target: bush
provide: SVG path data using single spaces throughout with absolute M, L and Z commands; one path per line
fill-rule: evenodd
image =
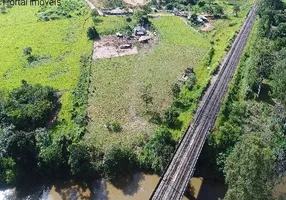
M 126 20 L 127 22 L 131 22 L 132 20 L 130 16 L 126 16 Z
M 178 98 L 180 94 L 181 88 L 180 90 L 180 86 L 176 83 L 172 85 L 172 93 L 174 98 Z
M 95 28 L 96 27 L 89 27 L 87 32 L 87 36 L 89 40 L 98 40 L 100 38 L 99 34 Z
M 187 81 L 186 82 L 187 88 L 191 91 L 195 85 L 197 81 L 197 79 L 194 73 L 191 73 Z
M 123 129 L 122 128 L 119 122 L 111 122 L 113 123 L 107 122 L 106 126 L 109 131 L 118 132 L 119 132 Z
M 32 52 L 32 48 L 31 47 L 27 47 L 23 49 L 23 55 L 26 56 L 30 56 Z
M 4 6 L 3 5 L 0 9 L 0 13 L 5 14 L 6 12 L 6 7 Z
M 56 90 L 48 86 L 42 86 L 38 84 L 34 85 L 29 84 L 23 80 L 21 86 L 12 90 L 8 97 L 4 100 L 2 114 L 1 112 L 3 122 L 7 124 L 15 124 L 16 129 L 28 131 L 33 130 L 39 127 L 44 127 L 52 113 L 52 112 L 56 107 L 58 99 L 56 92 Z
M 169 128 L 176 128 L 181 125 L 181 122 L 178 120 L 179 114 L 177 110 L 175 108 L 171 107 L 172 108 L 167 109 L 164 114 L 163 121 Z
M 156 112 L 149 112 L 150 116 L 151 114 L 151 119 L 150 117 L 149 122 L 156 124 L 161 124 L 162 123 L 162 119 L 161 118 L 160 113 Z
M 94 17 L 100 16 L 99 15 L 99 14 L 97 10 L 95 9 L 94 8 L 91 12 L 91 16 Z
M 128 149 L 124 147 L 112 146 L 111 148 L 107 150 L 104 156 L 103 163 L 105 174 L 108 179 L 112 179 L 118 177 L 120 177 L 129 173 L 135 168 L 137 164 L 136 155 L 131 149 Z

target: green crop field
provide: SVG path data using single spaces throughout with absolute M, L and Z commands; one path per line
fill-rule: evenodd
M 182 20 L 177 17 L 164 17 L 152 19 L 152 22 L 159 33 L 159 44 L 134 56 L 107 59 L 96 61 L 93 66 L 92 75 L 92 81 L 90 88 L 89 106 L 88 110 L 91 120 L 89 124 L 87 138 L 97 142 L 104 146 L 114 142 L 130 143 L 135 142 L 137 137 L 145 133 L 151 134 L 154 130 L 157 127 L 148 122 L 149 117 L 146 113 L 145 105 L 141 98 L 143 88 L 147 85 L 151 84 L 151 94 L 153 98 L 153 103 L 148 109 L 161 113 L 172 104 L 171 84 L 175 84 L 187 67 L 196 67 L 200 61 L 210 48 L 210 44 L 208 40 L 204 38 L 184 24 Z M 118 121 L 124 129 L 119 133 L 110 133 L 104 125 L 108 122 L 113 122 Z
M 73 128 L 70 111 L 72 108 L 71 95 L 71 91 L 78 82 L 80 62 L 79 64 L 80 56 L 84 54 L 90 55 L 92 48 L 92 42 L 88 41 L 86 35 L 86 31 L 91 22 L 90 20 L 84 21 L 88 16 L 78 16 L 67 19 L 63 19 L 51 21 L 38 21 L 36 14 L 40 7 L 24 6 L 16 6 L 7 10 L 7 14 L 0 14 L 0 66 L 0 83 L 1 89 L 7 92 L 20 85 L 23 78 L 30 83 L 37 83 L 54 87 L 60 91 L 62 95 L 60 100 L 62 105 L 59 115 L 58 120 L 61 124 L 66 124 L 65 128 Z M 36 62 L 28 63 L 27 57 L 23 56 L 23 49 L 26 47 L 31 47 L 33 56 L 42 58 Z M 60 128 L 63 126 L 58 126 L 55 128 Z

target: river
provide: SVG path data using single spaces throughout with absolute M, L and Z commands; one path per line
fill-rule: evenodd
M 159 176 L 151 173 L 135 172 L 133 175 L 124 179 L 118 180 L 112 182 L 101 179 L 95 180 L 90 186 L 86 186 L 81 183 L 69 181 L 70 182 L 56 182 L 51 185 L 34 186 L 30 188 L 0 190 L 0 200 L 14 200 L 18 199 L 23 200 L 83 200 L 87 199 L 98 200 L 148 200 L 152 192 L 159 180 Z M 195 178 L 192 178 L 191 183 L 188 189 L 188 195 L 184 197 L 184 200 L 216 200 L 223 197 L 226 191 L 226 187 L 221 183 L 205 180 L 199 176 Z

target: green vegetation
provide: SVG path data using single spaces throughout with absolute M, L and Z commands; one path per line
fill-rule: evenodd
M 87 10 L 85 5 L 83 1 L 73 0 L 62 0 L 60 3 L 60 5 L 54 6 L 42 6 L 39 10 L 37 16 L 39 19 L 40 20 L 45 21 L 62 19 L 75 17 L 78 16 L 85 15 L 87 14 Z
M 64 129 L 68 129 L 72 130 L 74 128 L 71 111 L 73 107 L 72 102 L 72 96 L 71 91 L 76 86 L 79 79 L 80 67 L 80 57 L 85 54 L 89 55 L 91 52 L 91 42 L 87 41 L 86 34 L 87 26 L 90 21 L 85 22 L 86 16 L 80 16 L 70 19 L 66 19 L 44 22 L 38 21 L 35 15 L 40 7 L 12 7 L 6 15 L 1 16 L 0 20 L 1 28 L 0 36 L 2 38 L 0 42 L 2 59 L 0 73 L 0 81 L 1 89 L 4 93 L 8 93 L 17 87 L 21 85 L 21 80 L 24 79 L 30 84 L 39 84 L 52 87 L 60 92 L 61 96 L 60 100 L 61 106 L 57 121 L 59 125 L 54 128 L 66 132 Z M 30 55 L 23 56 L 23 49 L 27 47 L 31 47 Z M 41 58 L 36 61 L 29 63 L 27 58 L 31 56 L 35 58 Z
M 114 142 L 127 144 L 131 146 L 137 142 L 136 138 L 140 138 L 142 134 L 155 130 L 158 126 L 147 121 L 151 118 L 147 111 L 151 111 L 163 115 L 164 111 L 172 104 L 173 98 L 171 87 L 180 77 L 185 69 L 190 66 L 195 67 L 207 52 L 210 46 L 209 42 L 184 24 L 182 20 L 176 17 L 163 17 L 150 20 L 159 33 L 159 45 L 152 44 L 148 47 L 142 47 L 141 51 L 138 55 L 132 56 L 100 60 L 95 63 L 92 72 L 93 76 L 90 88 L 89 107 L 89 114 L 92 120 L 88 126 L 88 131 L 86 138 L 100 144 L 105 148 Z M 106 122 L 115 121 L 119 122 L 122 127 L 120 134 L 111 134 L 106 127 Z M 109 22 L 103 21 L 102 24 Z M 98 26 L 105 26 L 100 24 Z
M 228 190 L 227 194 L 224 199 L 227 200 L 237 199 L 246 200 L 252 199 L 261 200 L 265 200 L 272 199 L 272 195 L 271 186 L 272 183 L 271 178 L 271 172 L 273 167 L 273 163 L 275 159 L 273 152 L 269 146 L 263 140 L 260 136 L 252 135 L 245 135 L 240 142 L 238 142 L 234 149 L 232 154 L 228 157 L 225 168 L 226 174 L 226 182 L 228 185 Z
M 0 17 L 1 54 L 5 61 L 1 66 L 0 73 L 1 96 L 0 163 L 0 184 L 19 184 L 28 177 L 47 178 L 55 173 L 57 178 L 71 177 L 88 181 L 97 176 L 104 176 L 110 179 L 116 178 L 131 172 L 137 167 L 152 169 L 158 173 L 162 173 L 192 117 L 200 98 L 231 44 L 252 2 L 245 3 L 237 8 L 235 4 L 224 1 L 200 1 L 194 7 L 195 2 L 187 1 L 166 2 L 168 7 L 176 7 L 180 5 L 182 9 L 195 9 L 199 12 L 206 11 L 214 15 L 217 20 L 213 22 L 215 29 L 209 32 L 198 33 L 189 27 L 178 17 L 163 17 L 151 18 L 146 15 L 152 11 L 146 5 L 132 17 L 100 17 L 97 12 L 88 13 L 83 3 L 79 0 L 63 1 L 62 6 L 37 8 L 15 7 L 5 10 L 6 14 Z M 91 65 L 91 41 L 118 32 L 131 33 L 136 24 L 148 26 L 155 37 L 149 44 L 144 45 L 138 44 L 139 54 L 130 56 L 98 60 Z M 214 153 L 221 153 L 214 156 L 215 161 L 220 161 L 222 168 L 240 135 L 242 130 L 236 127 L 246 117 L 243 113 L 244 104 L 231 107 L 225 106 L 220 122 L 228 122 L 210 142 L 217 145 Z M 274 80 L 278 77 L 284 61 L 275 64 L 276 73 L 266 75 L 263 80 L 273 77 L 270 81 L 275 89 L 274 95 L 278 98 L 284 98 L 284 87 Z M 276 38 L 284 34 L 284 26 L 278 25 L 271 37 L 276 39 L 273 45 L 278 48 L 283 41 Z M 192 67 L 194 71 L 183 86 L 177 82 L 187 67 Z M 282 132 L 285 119 L 278 116 L 274 128 Z M 116 7 L 122 5 L 122 1 L 104 1 L 105 7 Z M 280 153 L 285 144 L 277 137 L 276 143 L 281 146 L 276 151 Z M 262 49 L 258 57 L 270 53 Z M 238 155 L 233 154 L 234 157 L 244 162 Z M 24 76 L 27 82 L 20 83 Z M 233 114 L 232 122 L 227 120 Z M 285 51 L 278 55 L 283 58 Z M 249 156 L 253 153 L 250 147 Z M 237 177 L 236 173 L 229 176 Z
M 0 118 L 3 123 L 8 125 L 13 124 L 19 130 L 33 130 L 39 127 L 44 127 L 48 121 L 51 116 L 52 112 L 56 107 L 57 102 L 58 98 L 54 89 L 49 87 L 43 87 L 38 84 L 34 86 L 29 84 L 23 80 L 22 85 L 18 88 L 13 89 L 9 95 L 2 103 L 2 112 L 0 109 Z
M 152 169 L 156 172 L 158 173 L 162 173 L 168 163 L 170 158 L 175 150 L 176 141 L 173 140 L 171 132 L 170 132 L 166 129 L 159 129 L 157 131 L 143 148 L 139 156 L 139 161 L 141 165 L 143 168 Z
M 213 132 L 208 139 L 208 142 L 198 163 L 203 166 L 208 166 L 208 170 L 212 170 L 212 176 L 217 179 L 225 180 L 228 185 L 228 190 L 225 199 L 273 199 L 272 193 L 274 185 L 280 181 L 280 177 L 284 175 L 286 171 L 285 164 L 285 153 L 286 148 L 285 127 L 285 112 L 284 95 L 286 91 L 283 82 L 285 78 L 283 76 L 285 65 L 284 57 L 283 42 L 276 33 L 277 29 L 273 28 L 279 26 L 286 14 L 281 14 L 285 6 L 280 1 L 272 0 L 262 0 L 259 4 L 258 19 L 253 30 L 249 41 L 242 57 L 239 68 L 236 73 L 229 89 L 227 97 L 225 99 Z
M 0 33 L 1 39 L 0 43 L 2 59 L 0 73 L 1 94 L 0 98 L 1 106 L 0 144 L 1 148 L 0 153 L 0 185 L 7 184 L 19 184 L 28 179 L 32 181 L 31 177 L 37 179 L 54 174 L 58 177 L 62 177 L 70 173 L 71 168 L 71 175 L 77 177 L 78 175 L 72 166 L 77 166 L 68 161 L 76 158 L 74 151 L 69 160 L 70 153 L 73 149 L 68 147 L 73 143 L 77 142 L 81 135 L 85 131 L 87 98 L 90 69 L 90 58 L 92 43 L 88 41 L 86 35 L 87 27 L 92 23 L 85 7 L 79 7 L 83 12 L 79 15 L 72 15 L 72 19 L 60 19 L 52 21 L 39 21 L 36 15 L 41 8 L 37 7 L 14 6 L 8 9 L 6 14 L 0 17 Z M 83 5 L 81 1 L 73 1 L 77 6 L 77 3 Z M 66 6 L 75 6 L 71 4 L 66 3 Z

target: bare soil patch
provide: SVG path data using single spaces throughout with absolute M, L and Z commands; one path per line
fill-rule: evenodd
M 116 57 L 130 55 L 138 54 L 138 52 L 137 47 L 133 44 L 135 43 L 134 40 L 127 40 L 113 36 L 107 36 L 99 40 L 94 42 L 93 60 Z M 131 45 L 131 47 L 122 49 L 123 44 L 124 45 Z
M 213 30 L 215 27 L 210 23 L 212 22 L 207 22 L 209 23 L 205 23 L 201 28 L 201 31 L 206 31 L 207 32 Z

